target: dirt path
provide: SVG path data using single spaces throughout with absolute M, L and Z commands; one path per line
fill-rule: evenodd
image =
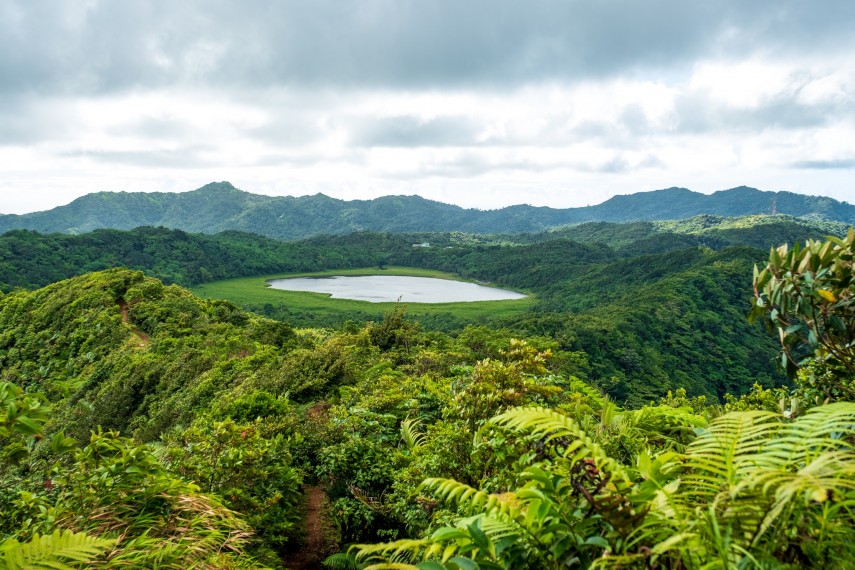
M 312 486 L 307 489 L 308 495 L 306 519 L 306 542 L 304 547 L 299 551 L 286 557 L 283 561 L 287 569 L 294 570 L 310 570 L 322 568 L 321 563 L 325 551 L 323 521 L 323 506 L 326 495 L 320 486 Z
M 122 318 L 122 322 L 131 326 L 132 333 L 138 338 L 138 344 L 142 349 L 149 345 L 150 340 L 147 334 L 130 324 L 128 309 L 127 303 L 122 298 L 118 302 L 119 304 Z

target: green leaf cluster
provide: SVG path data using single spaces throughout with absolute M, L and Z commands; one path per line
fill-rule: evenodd
M 803 247 L 797 243 L 791 248 L 786 245 L 771 249 L 768 262 L 763 269 L 754 266 L 754 296 L 752 318 L 761 319 L 776 331 L 782 347 L 781 366 L 791 376 L 795 376 L 800 366 L 808 365 L 800 379 L 804 394 L 809 401 L 851 400 L 855 395 L 852 380 L 855 376 L 855 276 L 855 229 L 850 228 L 845 238 L 830 237 L 824 241 L 808 240 Z

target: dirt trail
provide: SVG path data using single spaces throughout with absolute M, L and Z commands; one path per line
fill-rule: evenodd
M 138 345 L 142 348 L 149 346 L 150 340 L 149 335 L 130 324 L 130 322 L 127 303 L 122 298 L 118 302 L 121 310 L 122 322 L 131 326 L 132 333 L 139 338 Z
M 323 521 L 323 506 L 326 495 L 320 486 L 312 486 L 307 489 L 308 497 L 306 519 L 306 543 L 301 550 L 284 558 L 285 567 L 292 570 L 312 570 L 322 568 L 321 562 L 325 552 Z

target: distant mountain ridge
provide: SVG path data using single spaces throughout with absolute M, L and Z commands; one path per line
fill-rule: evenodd
M 495 210 L 467 209 L 414 196 L 389 196 L 368 200 L 343 201 L 320 194 L 301 197 L 276 197 L 257 195 L 239 190 L 227 182 L 217 182 L 185 193 L 145 193 L 101 192 L 87 195 L 51 210 L 21 215 L 0 215 L 0 233 L 15 229 L 78 234 L 102 228 L 129 229 L 141 226 L 158 226 L 210 234 L 228 230 L 248 231 L 279 239 L 299 239 L 322 234 L 343 234 L 366 230 L 396 233 L 458 231 L 473 233 L 506 233 L 535 232 L 557 227 L 591 221 L 616 222 L 683 219 L 699 215 L 740 216 L 775 213 L 855 224 L 855 205 L 825 197 L 809 196 L 787 192 L 769 192 L 743 186 L 706 195 L 683 188 L 673 188 L 613 197 L 599 205 L 564 209 L 518 205 Z

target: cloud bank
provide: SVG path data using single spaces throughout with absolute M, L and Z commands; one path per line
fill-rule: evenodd
M 9 0 L 0 7 L 0 212 L 27 211 L 55 205 L 94 190 L 188 190 L 224 178 L 249 191 L 276 194 L 327 193 L 344 199 L 410 192 L 471 207 L 498 207 L 515 203 L 573 206 L 602 201 L 611 195 L 677 185 L 707 191 L 743 184 L 853 199 L 851 142 L 855 124 L 855 3 L 776 1 L 736 2 L 633 1 L 429 2 L 374 0 L 352 2 L 102 1 L 78 2 Z

